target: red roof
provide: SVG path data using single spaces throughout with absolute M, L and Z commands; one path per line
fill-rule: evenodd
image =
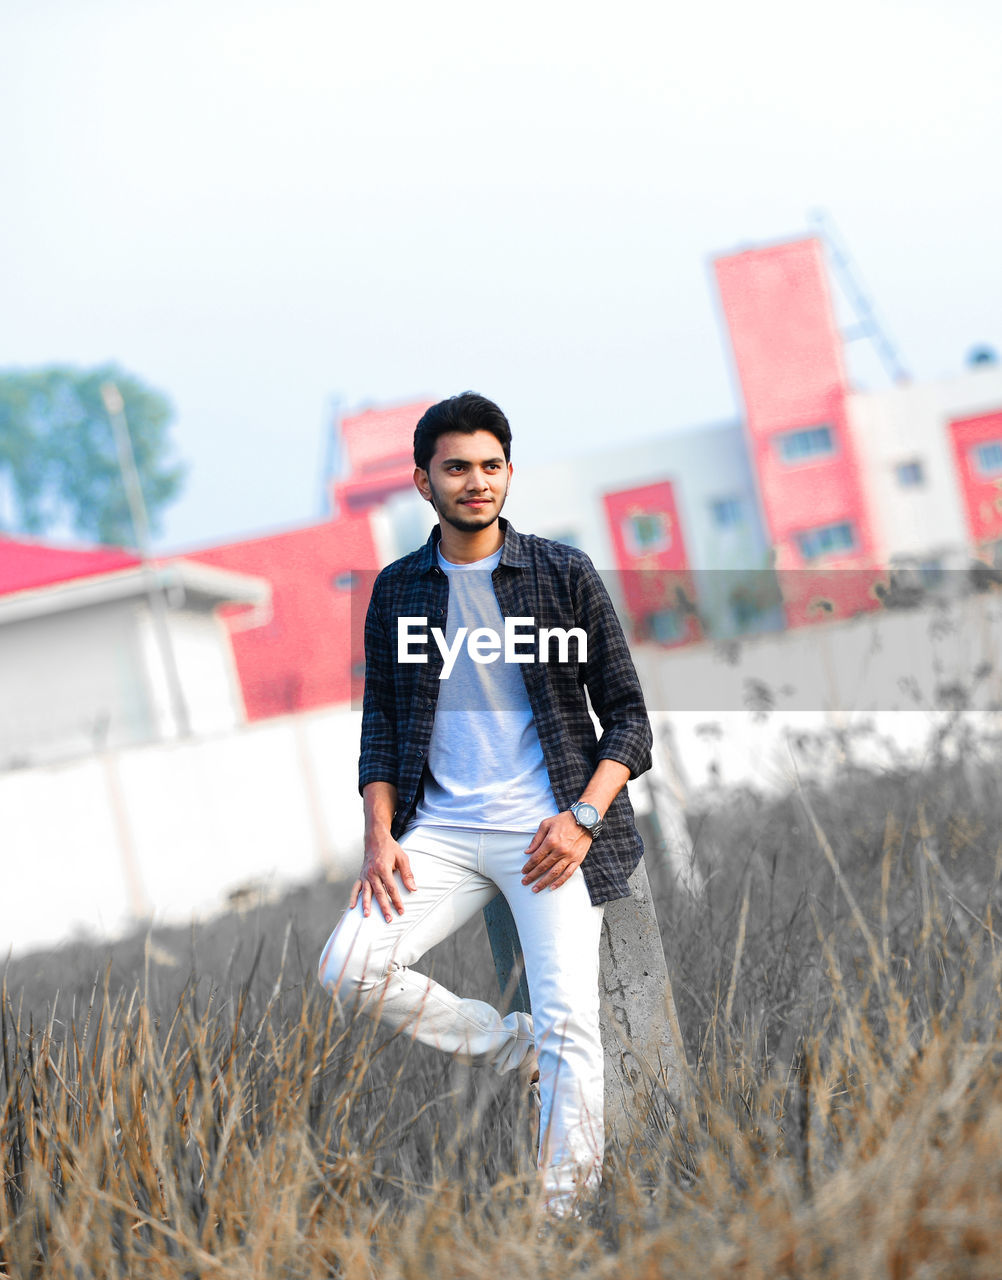
M 408 462 L 397 467 L 389 466 L 375 474 L 368 473 L 342 481 L 334 482 L 333 491 L 334 510 L 347 515 L 367 512 L 383 503 L 395 493 L 413 491 L 413 462 Z
M 101 547 L 82 549 L 54 546 L 39 541 L 15 539 L 0 536 L 0 595 L 42 587 L 137 566 L 141 561 L 136 554 L 121 548 Z
M 247 609 L 228 610 L 234 656 L 250 721 L 319 706 L 342 703 L 361 696 L 364 617 L 372 580 L 379 565 L 368 517 L 345 517 L 292 531 L 187 553 L 185 558 L 262 577 L 272 584 L 271 617 L 264 625 L 244 628 Z
M 353 479 L 360 474 L 406 463 L 413 469 L 413 434 L 418 421 L 424 413 L 436 401 L 425 400 L 387 408 L 371 409 L 343 418 L 340 424 L 340 436 Z

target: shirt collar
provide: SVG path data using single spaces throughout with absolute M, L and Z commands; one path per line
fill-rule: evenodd
M 498 522 L 504 533 L 504 540 L 500 564 L 514 568 L 524 568 L 527 562 L 523 539 L 504 517 L 500 517 Z M 421 574 L 430 572 L 437 564 L 436 552 L 441 538 L 441 528 L 436 522 L 425 544 L 421 547 L 418 569 Z

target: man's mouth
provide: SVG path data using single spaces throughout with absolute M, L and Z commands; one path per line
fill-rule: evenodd
M 487 505 L 490 500 L 485 498 L 483 499 L 472 499 L 460 500 L 462 505 L 478 506 Z

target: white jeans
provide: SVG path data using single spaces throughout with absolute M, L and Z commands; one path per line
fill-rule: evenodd
M 367 919 L 360 906 L 345 912 L 326 945 L 318 969 L 322 984 L 346 1003 L 356 999 L 363 1010 L 394 1029 L 406 1029 L 418 1040 L 504 1072 L 520 1067 L 534 1046 L 538 1061 L 541 1107 L 539 1160 L 548 1206 L 561 1213 L 581 1185 L 593 1185 L 600 1177 L 603 1152 L 603 1056 L 599 1028 L 598 960 L 603 907 L 592 905 L 580 869 L 561 888 L 535 893 L 521 882 L 526 849 L 534 832 L 507 832 L 427 825 L 411 827 L 400 840 L 408 855 L 417 888 L 411 893 L 400 887 L 405 914 L 386 921 L 375 901 Z M 457 995 L 407 967 L 487 905 L 500 889 L 509 903 L 522 945 L 533 1017 L 515 1011 L 503 1018 L 492 1005 Z

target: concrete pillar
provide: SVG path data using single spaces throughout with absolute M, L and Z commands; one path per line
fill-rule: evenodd
M 653 1105 L 663 1116 L 668 1102 L 680 1108 L 687 1087 L 685 1057 L 646 868 L 642 860 L 630 879 L 631 896 L 606 904 L 600 946 L 601 1035 L 605 1054 L 606 1139 L 623 1142 L 645 1122 Z M 498 895 L 484 913 L 500 986 L 508 1008 L 531 1011 L 515 924 L 503 895 Z
M 686 1059 L 646 867 L 642 860 L 630 878 L 631 896 L 605 904 L 600 952 L 601 1029 L 605 1058 L 606 1138 L 623 1142 L 642 1127 L 653 1107 L 663 1116 L 670 1106 L 680 1110 L 687 1087 Z

